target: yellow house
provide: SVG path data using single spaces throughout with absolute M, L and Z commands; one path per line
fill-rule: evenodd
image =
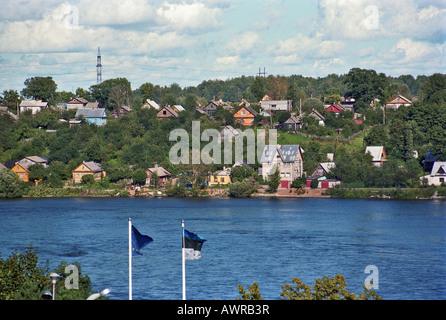
M 214 174 L 210 176 L 210 180 L 209 182 L 210 186 L 223 185 L 227 185 L 231 183 L 232 182 L 231 180 L 230 173 L 231 175 L 231 170 L 229 167 L 228 169 L 224 168 L 223 170 L 219 171 Z
M 79 183 L 82 181 L 82 177 L 89 174 L 93 175 L 95 181 L 100 181 L 101 179 L 102 178 L 106 176 L 106 173 L 102 168 L 100 164 L 93 162 L 87 162 L 83 161 L 82 164 L 81 164 L 72 171 L 73 182 L 75 183 Z
M 27 182 L 29 181 L 29 174 L 27 168 L 29 167 L 25 164 L 17 162 L 11 170 L 15 172 L 18 176 L 20 180 Z

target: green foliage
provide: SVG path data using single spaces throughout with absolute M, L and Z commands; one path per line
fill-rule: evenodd
M 241 296 L 241 298 L 237 298 L 237 300 L 263 300 L 259 290 L 258 282 L 253 282 L 253 285 L 249 285 L 248 290 L 248 294 L 242 285 L 238 285 L 237 287 L 239 292 Z
M 255 180 L 250 178 L 247 178 L 240 182 L 239 181 L 233 182 L 229 187 L 229 191 L 228 189 L 229 196 L 237 198 L 242 198 L 249 197 L 253 194 L 257 192 L 257 184 Z
M 307 285 L 304 284 L 300 279 L 296 278 L 292 279 L 292 284 L 284 284 L 282 287 L 281 299 L 288 300 L 370 300 L 368 299 L 377 300 L 381 300 L 382 298 L 376 294 L 376 291 L 368 289 L 364 287 L 364 292 L 357 296 L 345 289 L 347 283 L 342 275 L 336 274 L 334 278 L 326 276 L 320 279 L 317 279 L 315 284 L 312 289 Z
M 25 88 L 21 92 L 22 95 L 29 98 L 46 101 L 53 97 L 57 89 L 57 85 L 51 77 L 32 77 L 25 80 L 24 85 L 25 83 Z
M 273 173 L 268 176 L 268 180 L 267 182 L 269 189 L 268 187 L 268 192 L 273 193 L 275 193 L 277 190 L 280 184 L 281 179 L 280 174 L 280 170 L 279 172 L 278 168 L 274 168 L 272 169 Z
M 146 171 L 142 169 L 138 169 L 132 174 L 132 178 L 133 182 L 134 183 L 141 186 L 141 185 L 145 185 L 147 176 Z M 153 174 L 152 177 L 153 179 Z
M 0 168 L 0 198 L 17 198 L 22 196 L 25 189 L 25 185 L 18 177 L 16 173 L 7 169 Z
M 49 277 L 47 277 L 47 270 L 38 266 L 38 257 L 36 251 L 31 247 L 27 249 L 17 252 L 13 252 L 12 255 L 5 260 L 0 259 L 0 300 L 12 300 L 27 297 L 31 294 L 26 289 L 31 287 L 35 293 L 43 292 L 49 281 Z M 37 297 L 38 300 L 41 297 Z
M 82 175 L 81 182 L 83 184 L 90 184 L 94 183 L 94 179 L 95 180 L 93 175 L 91 174 L 87 174 L 83 176 Z
M 71 282 L 68 278 L 71 274 L 69 271 L 67 262 L 62 261 L 54 271 L 49 272 L 48 267 L 43 267 L 39 266 L 39 259 L 36 250 L 31 247 L 17 252 L 13 252 L 6 260 L 0 259 L 0 300 L 40 300 L 43 292 L 48 291 L 52 292 L 52 285 L 49 274 L 55 272 L 61 276 L 56 283 L 56 300 L 84 300 L 93 293 L 91 281 L 88 275 L 84 275 L 78 262 L 72 264 L 77 268 L 78 274 L 78 289 L 68 289 L 65 282 Z
M 376 291 L 367 289 L 364 285 L 364 291 L 357 296 L 353 293 L 349 292 L 346 288 L 347 283 L 342 275 L 336 274 L 334 278 L 331 278 L 327 276 L 316 280 L 316 282 L 312 288 L 304 283 L 298 278 L 292 278 L 292 284 L 284 284 L 280 295 L 282 300 L 382 300 L 382 298 L 376 294 Z M 240 285 L 237 286 L 241 298 L 237 298 L 237 300 L 263 300 L 259 288 L 259 284 L 253 281 L 253 285 L 249 285 L 248 292 Z

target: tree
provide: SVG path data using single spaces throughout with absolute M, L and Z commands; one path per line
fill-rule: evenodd
M 21 92 L 22 96 L 29 98 L 47 101 L 53 97 L 56 93 L 57 85 L 51 77 L 33 77 L 25 80 L 24 85 L 25 83 L 25 88 Z
M 106 80 L 99 84 L 90 86 L 90 91 L 93 99 L 96 99 L 99 103 L 100 106 L 105 107 L 109 110 L 113 110 L 117 107 L 116 103 L 117 103 L 116 99 L 118 96 L 121 103 L 126 98 L 132 94 L 131 85 L 129 81 L 125 78 L 115 78 Z M 119 90 L 115 89 L 117 91 L 113 94 L 111 99 L 111 95 L 112 89 L 117 86 L 119 86 Z M 118 95 L 116 96 L 116 92 Z
M 7 169 L 0 168 L 0 198 L 17 198 L 23 195 L 24 188 L 24 184 L 18 177 L 16 173 Z
M 381 300 L 382 298 L 376 294 L 375 290 L 368 290 L 364 285 L 364 292 L 357 296 L 346 289 L 345 288 L 347 284 L 344 277 L 337 273 L 333 279 L 327 276 L 317 280 L 312 291 L 310 287 L 297 278 L 292 279 L 292 284 L 284 284 L 282 287 L 281 299 L 290 300 L 366 300 L 370 299 L 377 300 Z
M 248 289 L 249 293 L 248 294 L 242 285 L 238 285 L 237 287 L 239 292 L 241 296 L 241 299 L 239 298 L 236 299 L 239 300 L 263 300 L 259 290 L 258 282 L 253 282 L 253 285 L 249 285 Z
M 81 183 L 84 184 L 90 184 L 94 183 L 95 180 L 93 175 L 91 174 L 85 174 L 87 175 L 83 175 L 81 179 Z
M 154 88 L 153 84 L 146 82 L 139 87 L 139 91 L 140 91 L 144 100 L 144 103 L 147 99 L 151 99 L 153 95 L 153 92 Z
M 245 179 L 241 182 L 237 181 L 233 183 L 229 186 L 229 196 L 238 198 L 242 198 L 249 197 L 256 192 L 257 192 L 256 181 L 252 179 L 248 178 L 246 179 Z
M 3 97 L 0 97 L 0 101 L 3 105 L 7 107 L 13 111 L 17 111 L 17 107 L 20 103 L 20 97 L 17 91 L 15 90 L 4 90 L 3 93 Z
M 360 102 L 364 105 L 368 105 L 374 98 L 378 98 L 382 104 L 386 103 L 386 100 L 389 99 L 388 93 L 386 90 L 388 86 L 388 82 L 387 78 L 383 73 L 377 74 L 376 71 L 357 68 L 352 68 L 348 73 L 345 78 L 344 82 L 350 87 L 352 96 L 355 100 Z
M 446 102 L 446 75 L 440 74 L 441 73 L 436 73 L 428 78 L 428 81 L 423 84 L 419 89 L 420 93 L 420 97 L 422 101 L 431 102 L 439 104 Z
M 135 184 L 140 186 L 145 185 L 147 177 L 145 170 L 141 169 L 137 169 L 132 175 L 132 179 Z
M 251 85 L 250 88 L 251 93 L 253 94 L 256 100 L 256 101 L 260 101 L 262 99 L 265 94 L 265 83 L 264 78 L 257 76 Z
M 272 193 L 275 193 L 277 190 L 281 180 L 279 169 L 276 167 L 271 170 L 275 171 L 273 173 L 269 175 L 268 180 L 268 184 L 269 188 L 268 191 Z
M 48 171 L 43 165 L 39 164 L 34 164 L 28 168 L 29 174 L 29 180 L 34 181 L 37 186 L 38 184 L 38 182 L 42 181 L 48 177 Z
M 271 75 L 267 77 L 266 82 L 267 91 L 268 93 L 273 99 L 278 100 L 283 100 L 288 92 L 289 84 L 285 76 L 277 76 L 275 77 Z

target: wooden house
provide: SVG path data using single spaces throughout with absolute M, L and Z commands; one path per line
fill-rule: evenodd
M 335 162 L 322 162 L 324 163 L 320 163 L 310 176 L 312 178 L 320 178 L 326 176 L 331 170 L 331 169 L 335 167 Z
M 48 103 L 41 100 L 22 100 L 19 106 L 20 112 L 21 113 L 22 113 L 30 109 L 33 115 L 41 111 L 42 109 L 47 108 L 48 108 Z
M 234 119 L 238 122 L 244 126 L 249 126 L 253 125 L 255 116 L 259 115 L 258 114 L 254 109 L 249 106 L 245 105 L 244 104 L 234 115 Z
M 427 184 L 428 185 L 441 186 L 442 184 L 446 184 L 446 161 L 436 161 L 434 163 L 430 174 L 420 177 L 421 180 L 425 180 Z
M 295 131 L 302 128 L 303 124 L 300 118 L 301 117 L 299 117 L 292 115 L 291 117 L 284 122 L 283 127 L 284 130 Z
M 148 168 L 146 171 L 147 176 L 146 181 L 146 185 L 150 185 L 153 173 L 156 173 L 159 179 L 159 185 L 163 185 L 171 178 L 172 174 L 162 167 L 161 167 L 157 165 L 159 164 L 155 163 L 153 168 Z
M 212 101 L 205 106 L 201 109 L 209 116 L 213 116 L 216 111 L 218 106 L 216 102 Z
M 77 109 L 76 115 L 75 117 L 78 121 L 80 117 L 82 117 L 90 124 L 94 124 L 98 126 L 102 126 L 106 124 L 107 119 L 106 121 L 107 116 L 105 108 L 98 108 L 94 109 L 86 108 L 79 108 L 81 109 Z
M 66 108 L 67 110 L 88 108 L 89 109 L 95 109 L 99 107 L 99 103 L 97 101 L 93 102 L 90 102 L 85 99 L 82 97 L 76 97 L 78 98 L 73 98 L 69 101 L 66 104 Z
M 408 106 L 412 105 L 412 102 L 408 99 L 399 94 L 396 97 L 387 103 L 386 104 L 386 108 L 391 109 L 397 109 L 402 106 Z
M 292 110 L 292 100 L 273 100 L 265 99 L 267 100 L 262 100 L 260 101 L 260 105 L 261 109 L 265 110 L 276 111 L 286 111 L 291 112 Z
M 94 176 L 94 180 L 99 182 L 102 178 L 106 176 L 106 172 L 104 171 L 99 163 L 93 162 L 86 162 L 84 161 L 72 171 L 72 176 L 74 184 L 75 183 L 79 183 L 82 181 L 82 177 L 89 174 Z
M 11 170 L 17 174 L 20 180 L 27 182 L 29 181 L 29 174 L 28 169 L 29 165 L 22 163 L 17 162 L 11 169 Z
M 149 108 L 147 109 L 154 108 L 156 110 L 160 110 L 161 108 L 155 101 L 148 99 L 146 99 L 146 103 L 144 104 L 143 108 Z
M 325 126 L 325 117 L 318 112 L 318 111 L 313 108 L 311 113 L 308 116 L 315 118 L 320 126 Z
M 160 119 L 169 118 L 171 117 L 178 118 L 178 113 L 175 111 L 169 106 L 164 106 L 157 114 L 157 118 Z
M 274 170 L 279 170 L 281 182 L 279 188 L 290 188 L 293 181 L 298 178 L 301 178 L 303 174 L 303 149 L 298 145 L 266 145 L 263 150 L 260 162 L 262 163 L 261 174 L 265 182 L 268 180 L 270 175 L 274 173 Z
M 336 104 L 334 103 L 326 107 L 326 111 L 330 112 L 334 112 L 337 116 L 340 112 L 345 111 L 343 107 L 339 104 Z
M 386 153 L 383 146 L 367 146 L 365 151 L 366 155 L 368 152 L 372 157 L 372 164 L 375 166 L 380 167 L 382 166 L 384 161 L 386 161 Z
M 119 107 L 119 112 L 118 110 L 114 110 L 110 115 L 110 117 L 117 118 L 123 116 L 124 116 L 131 111 L 131 108 L 128 106 L 123 105 L 120 109 Z

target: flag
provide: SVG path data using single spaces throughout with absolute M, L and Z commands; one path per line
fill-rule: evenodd
M 141 255 L 143 254 L 139 251 L 148 244 L 152 242 L 153 240 L 152 238 L 146 235 L 142 235 L 132 224 L 131 232 L 132 242 L 132 255 Z
M 200 258 L 201 258 L 201 249 L 203 244 L 206 240 L 198 235 L 188 231 L 184 229 L 184 233 L 183 248 L 185 256 L 185 259 L 192 260 L 196 260 Z

